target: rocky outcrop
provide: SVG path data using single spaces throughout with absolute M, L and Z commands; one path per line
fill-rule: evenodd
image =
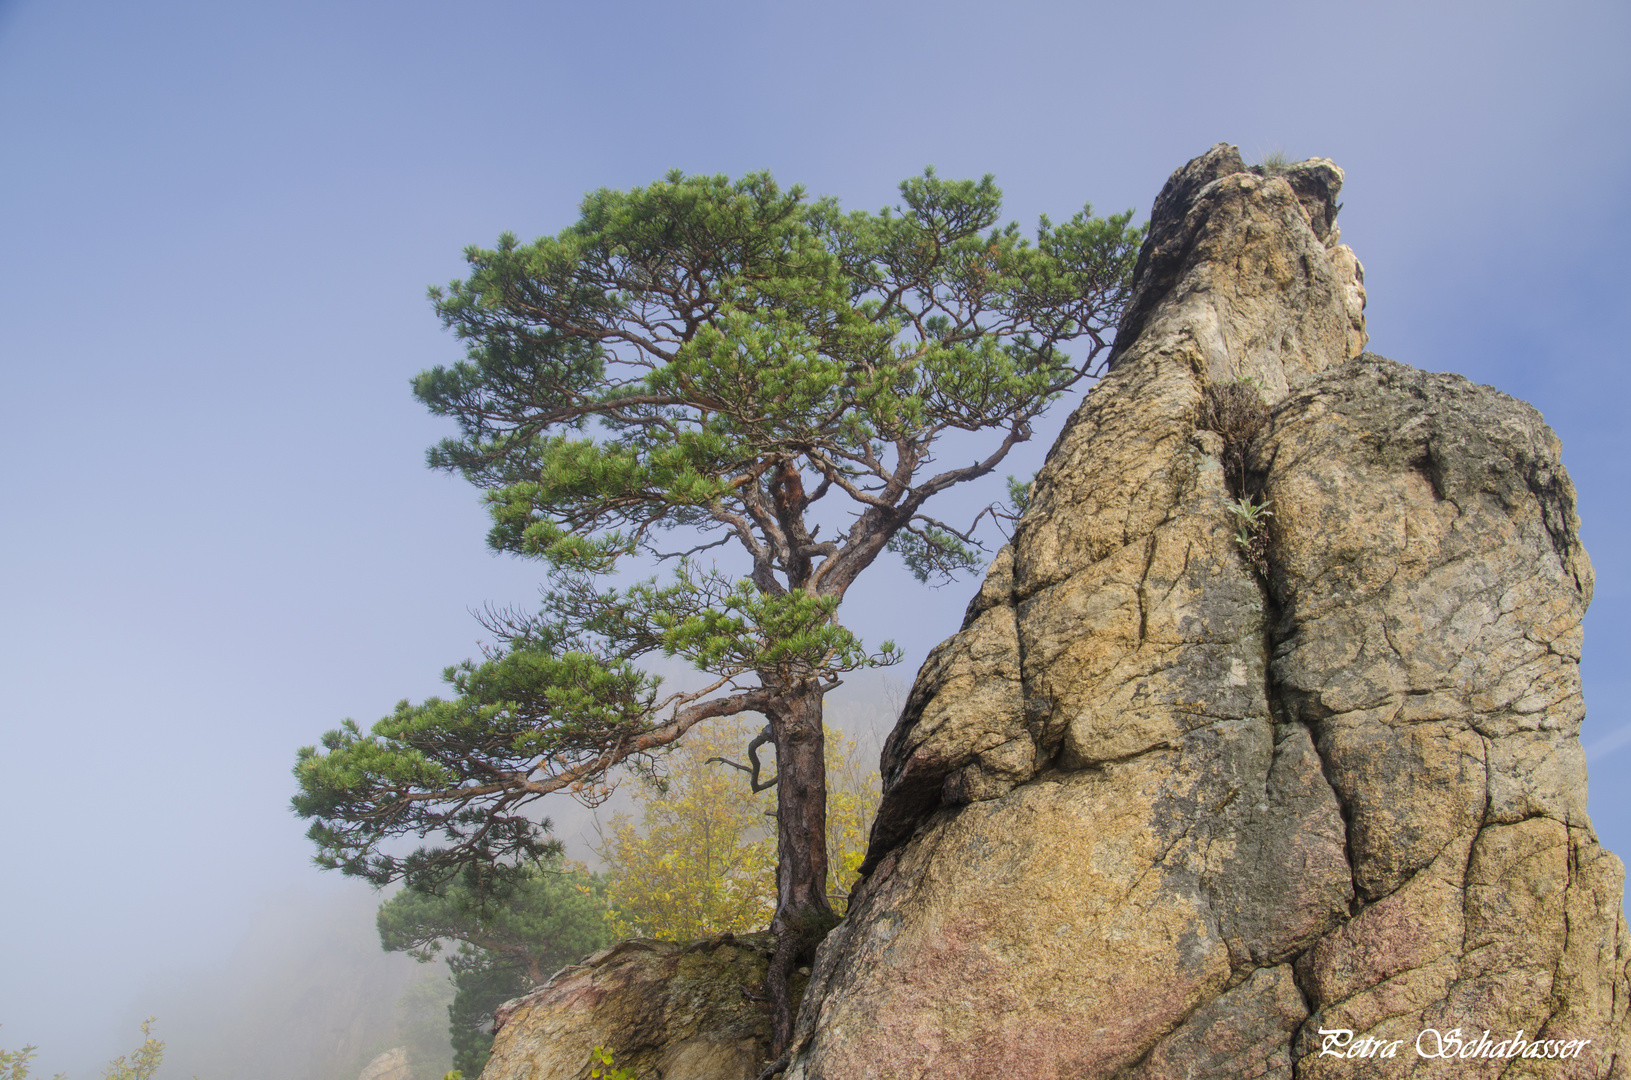
M 632 1068 L 637 1076 L 679 1080 L 754 1080 L 768 1055 L 771 1022 L 761 992 L 774 942 L 769 934 L 710 938 L 688 946 L 664 941 L 630 941 L 611 947 L 559 972 L 540 990 L 501 1007 L 496 1015 L 497 1033 L 482 1080 L 584 1080 L 595 1066 L 590 1054 L 597 1046 L 612 1050 L 616 1068 Z
M 932 653 L 884 750 L 885 795 L 852 912 L 821 948 L 800 1014 L 790 1079 L 929 1077 L 1224 1077 L 1424 1074 L 1625 1076 L 1631 940 L 1620 912 L 1624 871 L 1597 843 L 1586 815 L 1579 673 L 1580 624 L 1593 583 L 1557 441 L 1534 410 L 1495 391 L 1365 354 L 1363 272 L 1334 225 L 1342 171 L 1319 158 L 1270 174 L 1222 145 L 1176 172 L 1157 201 L 1111 369 L 1071 419 L 1036 481 L 1028 514 L 969 609 L 962 631 Z M 1474 1039 L 1591 1040 L 1568 1059 L 1474 1057 L 1451 1064 L 1416 1054 L 1418 1033 L 1459 1030 Z M 1243 382 L 1270 410 L 1260 429 L 1220 422 L 1216 401 Z

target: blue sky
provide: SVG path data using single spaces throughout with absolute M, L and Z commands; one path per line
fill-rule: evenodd
M 1585 656 L 1593 815 L 1606 845 L 1631 851 L 1631 673 L 1631 506 L 1624 252 L 1631 244 L 1631 10 L 1622 3 L 822 3 L 211 3 L 0 0 L 0 802 L 0 1044 L 45 1043 L 45 1073 L 111 1055 L 157 975 L 227 956 L 264 898 L 295 885 L 325 890 L 287 803 L 293 751 L 346 715 L 370 722 L 401 697 L 435 693 L 441 667 L 476 652 L 472 605 L 529 599 L 536 569 L 487 554 L 475 492 L 423 467 L 423 448 L 448 432 L 408 396 L 410 375 L 459 354 L 424 300 L 425 286 L 460 275 L 462 246 L 563 228 L 586 189 L 637 185 L 672 169 L 735 174 L 758 168 L 861 207 L 891 203 L 896 182 L 932 163 L 945 176 L 997 174 L 1012 218 L 1148 207 L 1168 172 L 1221 139 L 1246 155 L 1330 156 L 1348 171 L 1341 226 L 1367 268 L 1373 349 L 1407 364 L 1462 373 L 1535 403 L 1562 437 L 1598 579 Z M 926 592 L 902 572 L 878 570 L 845 615 L 870 641 L 894 635 L 915 665 L 954 625 L 973 583 Z

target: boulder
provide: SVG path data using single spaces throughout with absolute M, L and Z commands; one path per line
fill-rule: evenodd
M 637 1076 L 678 1080 L 754 1080 L 768 1056 L 771 1017 L 761 992 L 774 942 L 770 934 L 713 937 L 690 945 L 644 940 L 623 942 L 560 971 L 541 989 L 500 1007 L 495 1016 L 496 1038 L 481 1080 L 585 1080 L 596 1065 L 590 1054 L 599 1046 L 614 1054 L 614 1068 L 632 1068 Z
M 1593 584 L 1558 443 L 1535 410 L 1492 389 L 1365 354 L 1363 271 L 1334 224 L 1343 172 L 1320 158 L 1276 170 L 1246 167 L 1233 147 L 1220 146 L 1175 172 L 1158 199 L 1109 371 L 1070 420 L 1035 482 L 1029 512 L 970 607 L 961 631 L 930 654 L 883 754 L 884 797 L 850 915 L 820 948 L 798 1021 L 789 1080 L 931 1077 L 1224 1077 L 1423 1074 L 1625 1076 L 1631 942 L 1621 911 L 1623 870 L 1590 830 L 1580 743 L 1579 627 Z M 1418 1035 L 1457 1030 L 1494 1048 L 1588 1039 L 1569 1060 L 1482 1056 L 1450 1064 L 1415 1052 Z M 1219 402 L 1246 392 L 1268 412 L 1262 423 L 1222 423 Z

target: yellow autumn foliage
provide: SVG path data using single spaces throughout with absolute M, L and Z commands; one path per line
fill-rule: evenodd
M 847 909 L 848 894 L 858 880 L 858 871 L 866 852 L 871 826 L 881 798 L 880 778 L 870 756 L 862 753 L 855 740 L 839 730 L 826 728 L 827 819 L 826 828 L 829 863 L 828 892 L 834 908 L 841 916 Z
M 608 918 L 616 935 L 685 941 L 726 932 L 753 932 L 767 928 L 775 908 L 775 789 L 753 794 L 745 773 L 708 759 L 722 757 L 744 762 L 744 748 L 759 728 L 742 720 L 725 720 L 696 729 L 666 758 L 663 781 L 645 780 L 635 798 L 641 804 L 639 825 L 627 814 L 614 815 L 600 850 L 607 876 Z M 878 773 L 868 768 L 853 739 L 829 727 L 827 735 L 829 894 L 840 914 L 855 881 L 879 797 Z M 773 752 L 764 747 L 765 776 L 774 775 Z

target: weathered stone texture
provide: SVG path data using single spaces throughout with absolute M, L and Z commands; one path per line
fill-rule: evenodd
M 1456 376 L 1427 374 L 1368 354 L 1313 381 L 1276 410 L 1273 431 L 1254 448 L 1266 495 L 1274 501 L 1269 589 L 1280 611 L 1271 675 L 1286 713 L 1313 732 L 1334 791 L 1348 813 L 1348 852 L 1361 910 L 1297 961 L 1314 1014 L 1306 1029 L 1345 1027 L 1411 1043 L 1423 1027 L 1594 1039 L 1603 1053 L 1571 1063 L 1566 1075 L 1605 1076 L 1625 1027 L 1626 961 L 1631 954 L 1619 914 L 1623 871 L 1597 844 L 1585 812 L 1586 775 L 1577 735 L 1584 711 L 1579 682 L 1580 625 L 1593 584 L 1557 442 L 1533 408 Z M 1412 1053 L 1376 1073 L 1401 1076 L 1422 1066 Z M 1314 1057 L 1304 1071 L 1311 1076 L 1338 1073 L 1333 1059 Z M 1494 1076 L 1510 1063 L 1485 1062 L 1462 1070 Z
M 743 992 L 760 993 L 773 944 L 769 935 L 725 936 L 686 946 L 660 941 L 624 941 L 556 974 L 543 988 L 500 1008 L 492 1056 L 482 1074 L 483 1080 L 586 1080 L 594 1066 L 590 1054 L 597 1045 L 613 1050 L 616 1068 L 633 1068 L 638 1076 L 678 1080 L 754 1080 L 767 1056 L 770 1033 L 769 1012 Z
M 791 1079 L 1337 1076 L 1442 1073 L 1448 1066 L 1409 1054 L 1361 1063 L 1318 1056 L 1320 1026 L 1410 1041 L 1423 1026 L 1595 1040 L 1576 1062 L 1469 1064 L 1456 1074 L 1623 1076 L 1630 944 L 1621 913 L 1622 867 L 1597 845 L 1586 816 L 1578 658 L 1591 579 L 1557 442 L 1534 410 L 1495 391 L 1363 353 L 1363 273 L 1333 224 L 1342 171 L 1318 158 L 1267 176 L 1221 146 L 1175 173 L 1158 200 L 1111 370 L 1071 419 L 1040 474 L 1013 546 L 998 557 L 960 632 L 933 652 L 884 751 L 885 797 L 852 913 L 821 948 L 800 1016 Z M 1265 576 L 1242 555 L 1218 433 L 1196 429 L 1209 385 L 1250 378 L 1274 413 L 1248 450 L 1247 494 L 1271 501 Z

